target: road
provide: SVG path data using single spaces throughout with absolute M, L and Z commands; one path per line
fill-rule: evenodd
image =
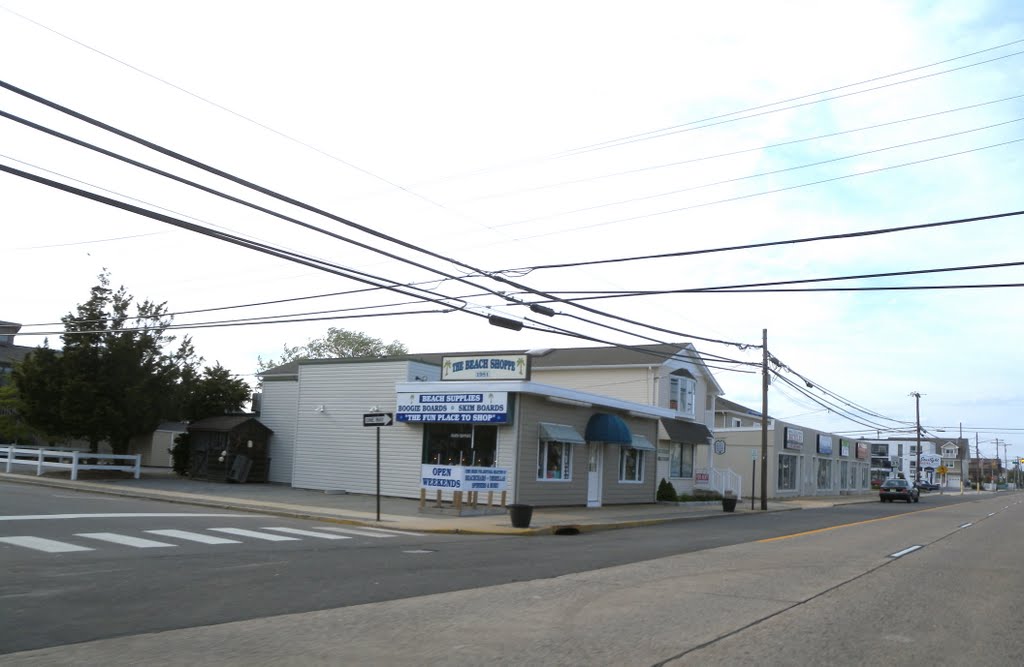
M 781 634 L 803 636 L 798 642 L 781 644 L 786 657 L 825 638 L 829 646 L 848 642 L 859 662 L 867 644 L 888 646 L 870 626 L 879 613 L 879 600 L 906 586 L 915 592 L 940 590 L 943 610 L 984 603 L 989 613 L 1008 604 L 1005 580 L 990 597 L 991 585 L 961 590 L 996 576 L 977 559 L 1019 529 L 1021 515 L 1014 496 L 987 497 L 926 495 L 920 505 L 865 503 L 820 510 L 750 515 L 572 536 L 503 537 L 390 534 L 386 538 L 336 532 L 349 539 L 332 539 L 288 531 L 330 534 L 329 524 L 229 513 L 225 517 L 168 504 L 4 484 L 4 514 L 149 515 L 0 520 L 0 537 L 32 536 L 92 549 L 50 553 L 0 541 L 0 599 L 12 620 L 0 625 L 0 646 L 10 664 L 93 663 L 128 664 L 123 657 L 145 645 L 145 655 L 167 664 L 206 664 L 212 658 L 198 647 L 232 647 L 218 662 L 264 664 L 290 656 L 295 663 L 369 662 L 400 665 L 432 658 L 451 664 L 654 664 L 667 660 L 686 665 L 703 651 L 700 664 L 754 664 L 735 660 L 748 646 L 734 638 L 782 623 Z M 875 582 L 912 561 L 917 563 L 944 549 L 940 588 L 917 567 L 880 587 Z M 813 615 L 792 626 L 789 620 L 827 599 L 834 608 L 853 605 L 843 614 Z M 101 532 L 170 544 L 141 548 L 95 538 Z M 245 529 L 298 539 L 271 542 L 217 529 Z M 176 531 L 230 540 L 212 543 L 149 531 Z M 821 635 L 812 628 L 829 618 L 844 621 Z M 860 603 L 846 599 L 856 586 L 866 586 Z M 776 657 L 756 664 L 809 664 Z M 896 617 L 883 625 L 901 628 L 909 619 Z M 921 634 L 899 649 L 921 648 Z M 970 596 L 969 590 L 986 590 L 986 598 Z M 915 546 L 922 547 L 897 558 L 891 555 Z M 994 531 L 981 546 L 976 535 Z M 863 615 L 859 629 L 851 621 Z

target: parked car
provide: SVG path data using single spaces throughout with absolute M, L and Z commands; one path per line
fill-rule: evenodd
M 914 483 L 919 490 L 930 491 L 940 490 L 940 485 L 936 483 L 925 481 L 927 480 L 921 480 Z
M 888 479 L 879 488 L 880 502 L 891 502 L 895 499 L 899 499 L 904 500 L 909 503 L 914 502 L 919 502 L 919 490 L 912 485 L 906 479 Z

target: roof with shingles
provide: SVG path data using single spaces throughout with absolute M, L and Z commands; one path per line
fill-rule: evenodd
M 219 432 L 228 432 L 247 422 L 251 421 L 255 422 L 270 432 L 273 432 L 259 421 L 254 415 L 248 414 L 242 414 L 240 415 L 223 415 L 201 419 L 190 423 L 188 426 L 189 431 L 197 430 Z

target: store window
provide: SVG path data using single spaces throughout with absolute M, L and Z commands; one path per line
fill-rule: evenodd
M 693 478 L 693 471 L 694 445 L 686 443 L 670 443 L 670 476 L 674 478 Z
M 623 447 L 620 450 L 619 482 L 643 482 L 644 457 L 645 451 Z
M 491 467 L 495 465 L 497 434 L 497 427 L 492 425 L 453 424 L 441 423 L 429 423 L 424 425 L 424 438 L 423 463 L 429 464 Z
M 847 489 L 852 488 L 855 484 L 855 469 L 853 478 L 850 477 L 850 466 L 848 461 L 842 461 L 840 465 L 841 473 L 840 471 L 841 489 Z
M 816 487 L 819 489 L 832 489 L 832 460 L 819 458 L 817 461 L 817 483 Z
M 551 481 L 570 481 L 572 470 L 572 445 L 568 443 L 551 441 L 540 441 L 538 456 L 538 467 L 537 476 L 538 480 Z
M 778 490 L 795 490 L 797 487 L 797 457 L 792 455 L 779 455 L 778 482 Z

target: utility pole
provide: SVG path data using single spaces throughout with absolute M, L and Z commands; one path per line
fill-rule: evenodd
M 921 464 L 920 466 L 921 456 L 921 437 L 920 414 L 920 406 L 919 408 L 921 394 L 917 392 L 911 392 L 910 396 L 915 397 L 916 409 L 916 449 L 915 482 L 920 482 Z
M 999 449 L 1003 442 L 1000 438 L 994 438 L 995 450 L 996 454 L 995 458 L 997 462 L 997 467 L 993 475 L 994 479 L 994 484 L 995 482 L 998 490 L 998 476 L 1001 471 L 1003 467 L 1002 460 Z
M 761 494 L 760 503 L 762 511 L 767 511 L 767 497 L 768 475 L 767 470 L 768 448 L 768 388 L 769 384 L 768 363 L 767 329 L 763 329 L 762 344 L 763 353 L 762 366 L 762 404 L 761 427 Z
M 982 474 L 980 451 L 979 442 L 979 436 L 976 431 L 976 457 L 977 461 L 976 484 L 976 491 L 980 491 L 981 480 Z

